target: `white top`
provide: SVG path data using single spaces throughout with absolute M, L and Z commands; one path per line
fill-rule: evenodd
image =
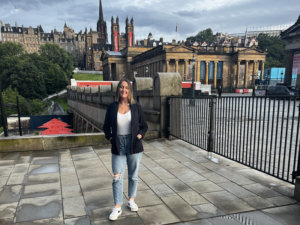
M 126 135 L 131 134 L 131 111 L 129 110 L 126 114 L 122 114 L 118 112 L 117 119 L 117 134 L 120 135 Z

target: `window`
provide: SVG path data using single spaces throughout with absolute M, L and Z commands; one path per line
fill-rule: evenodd
M 33 39 L 33 43 L 35 41 L 34 37 Z
M 32 46 L 35 47 L 35 44 Z
M 11 37 L 14 35 L 10 34 Z
M 68 47 L 66 45 L 66 50 L 68 50 Z
M 71 50 L 73 50 L 73 47 L 71 47 Z
M 100 63 L 96 63 L 96 66 L 99 67 L 100 67 Z
M 28 48 L 28 43 L 27 46 Z
M 90 59 L 93 57 L 90 55 L 89 58 Z
M 30 43 L 31 42 L 31 38 L 29 38 Z
M 26 40 L 27 42 L 27 38 L 26 36 Z
M 97 55 L 96 58 L 99 59 L 100 59 L 100 55 Z
M 6 40 L 4 37 L 4 42 Z
M 19 32 L 21 32 L 21 29 L 19 29 Z

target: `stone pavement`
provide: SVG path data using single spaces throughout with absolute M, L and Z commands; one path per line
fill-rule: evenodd
M 43 151 L 4 153 L 0 153 L 0 224 L 8 224 L 31 225 L 37 224 L 60 225 L 81 225 L 120 224 L 124 225 L 145 224 L 171 224 L 232 225 L 239 224 L 288 225 L 299 224 L 300 218 L 300 205 L 292 199 L 294 186 L 282 181 L 221 157 L 214 155 L 219 160 L 219 164 L 207 160 L 205 151 L 179 140 L 159 140 L 144 141 L 145 152 L 140 166 L 138 191 L 136 201 L 139 207 L 138 213 L 129 211 L 127 207 L 123 204 L 123 213 L 116 222 L 110 222 L 108 218 L 113 206 L 111 161 L 110 146 L 86 147 L 53 151 Z M 127 174 L 124 179 L 124 203 L 127 204 Z

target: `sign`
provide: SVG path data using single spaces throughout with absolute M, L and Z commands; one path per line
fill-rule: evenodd
M 209 62 L 209 79 L 213 79 L 214 73 L 214 62 Z
M 114 31 L 114 40 L 115 48 L 115 52 L 118 52 L 118 32 L 116 31 Z
M 201 61 L 200 64 L 200 79 L 205 79 L 205 73 L 206 67 L 205 69 L 206 66 L 204 61 Z
M 223 69 L 223 62 L 218 62 L 217 67 L 217 79 L 220 80 L 222 79 Z
M 293 74 L 300 74 L 300 54 L 296 54 L 294 55 L 293 68 Z
M 132 47 L 132 40 L 133 42 L 132 36 L 132 32 L 129 32 L 129 47 Z

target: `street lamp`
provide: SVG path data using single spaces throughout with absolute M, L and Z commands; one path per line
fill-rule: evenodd
M 281 81 L 282 83 L 283 75 L 283 71 L 281 71 Z
M 110 71 L 110 80 L 112 80 L 112 73 Z
M 253 74 L 253 80 L 252 78 L 253 86 L 253 90 L 252 95 L 254 98 L 255 94 L 255 76 L 257 75 Z
M 146 75 L 145 73 L 145 76 L 148 77 L 148 66 L 146 66 L 145 71 Z
M 232 84 L 233 74 L 231 74 L 231 83 L 230 92 L 232 92 Z
M 194 98 L 195 96 L 194 84 L 195 70 L 195 59 L 193 54 L 193 57 L 191 61 L 192 63 L 192 77 L 191 92 L 191 97 Z
M 123 72 L 123 79 L 125 76 L 125 72 Z

